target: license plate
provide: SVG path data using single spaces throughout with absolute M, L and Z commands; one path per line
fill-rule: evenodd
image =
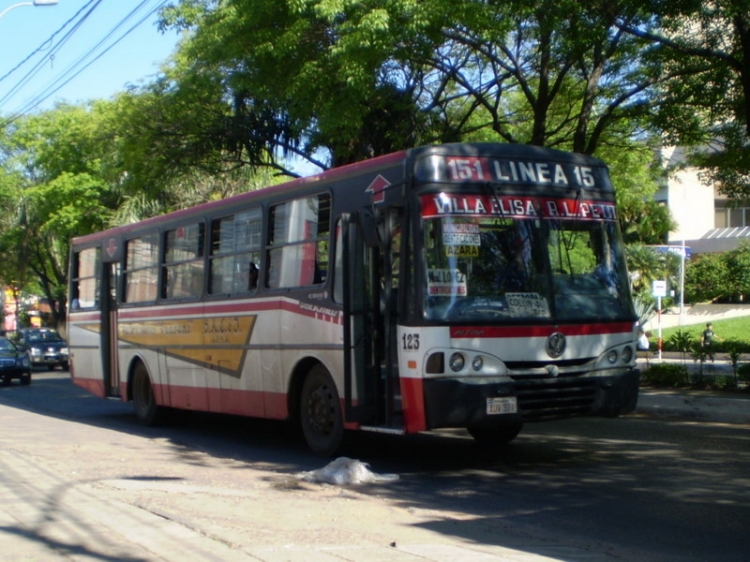
M 486 409 L 488 415 L 507 414 L 512 414 L 517 413 L 517 402 L 516 397 L 499 397 L 497 398 L 487 398 Z

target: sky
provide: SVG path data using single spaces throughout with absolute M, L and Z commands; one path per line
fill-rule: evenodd
M 50 109 L 58 102 L 80 103 L 94 99 L 111 99 L 116 93 L 126 90 L 129 84 L 140 85 L 152 81 L 161 66 L 176 50 L 179 37 L 175 31 L 160 33 L 155 25 L 159 9 L 168 0 L 58 0 L 57 5 L 33 6 L 31 1 L 0 0 L 0 115 L 7 117 Z

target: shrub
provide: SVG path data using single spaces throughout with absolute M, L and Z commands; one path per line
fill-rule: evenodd
M 666 363 L 655 363 L 642 373 L 644 380 L 656 386 L 668 386 L 672 387 L 681 385 L 688 381 L 688 371 L 685 365 Z
M 746 382 L 750 382 L 750 364 L 746 363 L 741 365 L 737 369 L 737 373 L 739 380 Z
M 682 330 L 680 329 L 671 335 L 668 341 L 674 349 L 683 353 L 686 354 L 690 352 L 694 341 L 692 337 L 688 331 Z

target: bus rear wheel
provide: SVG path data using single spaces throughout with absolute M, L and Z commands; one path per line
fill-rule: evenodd
M 480 446 L 487 447 L 495 447 L 507 444 L 514 440 L 518 436 L 523 426 L 521 422 L 503 427 L 497 428 L 471 427 L 467 428 L 469 433 Z
M 147 426 L 155 425 L 159 422 L 161 408 L 156 403 L 149 374 L 144 364 L 140 362 L 134 367 L 132 394 L 135 412 L 137 418 L 140 423 Z
M 323 456 L 332 456 L 340 447 L 344 433 L 343 420 L 339 396 L 334 383 L 327 370 L 318 364 L 310 370 L 306 377 L 301 391 L 300 410 L 300 419 L 302 431 L 307 444 L 314 453 Z

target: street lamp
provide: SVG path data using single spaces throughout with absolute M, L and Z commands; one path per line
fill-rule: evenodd
M 32 0 L 34 1 L 21 2 L 10 6 L 1 12 L 0 13 L 0 19 L 4 16 L 10 11 L 16 8 L 24 6 L 49 6 L 58 4 L 58 0 Z

